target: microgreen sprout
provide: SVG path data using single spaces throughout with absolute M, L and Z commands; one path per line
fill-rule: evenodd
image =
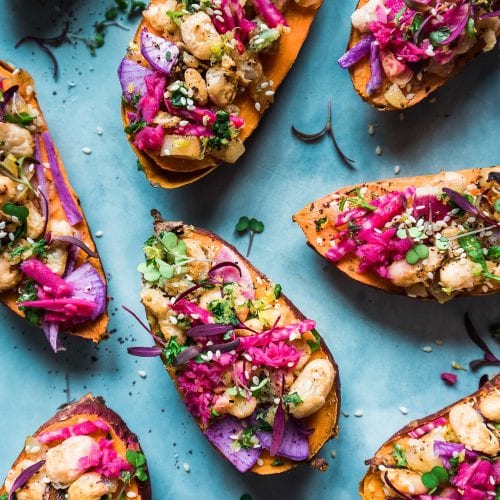
M 406 262 L 412 265 L 416 264 L 419 260 L 423 260 L 427 258 L 429 254 L 429 250 L 427 246 L 423 244 L 419 244 L 414 246 L 408 250 L 405 256 Z
M 351 169 L 354 168 L 354 161 L 346 156 L 340 148 L 335 137 L 333 129 L 332 123 L 331 100 L 328 101 L 327 116 L 327 120 L 323 128 L 319 132 L 310 134 L 304 133 L 298 130 L 292 125 L 291 128 L 292 133 L 300 140 L 307 142 L 314 142 L 326 135 L 330 137 L 336 150 L 344 164 Z
M 434 466 L 431 471 L 426 473 L 422 474 L 421 478 L 422 482 L 427 489 L 428 487 L 428 494 L 432 495 L 436 491 L 439 486 L 447 483 L 449 479 L 449 475 L 445 468 L 438 466 Z
M 403 468 L 407 467 L 408 463 L 406 457 L 404 449 L 400 445 L 396 443 L 393 447 L 392 455 L 396 462 L 396 467 L 399 467 Z
M 262 233 L 264 230 L 264 226 L 263 222 L 258 220 L 254 218 L 250 218 L 246 216 L 241 216 L 238 222 L 235 226 L 235 230 L 242 235 L 249 232 L 249 242 L 246 255 L 248 257 L 251 251 L 255 234 Z
M 131 450 L 126 450 L 126 460 L 134 469 L 133 473 L 128 472 L 124 472 L 122 479 L 128 484 L 130 484 L 131 479 L 135 477 L 140 481 L 147 481 L 148 477 L 146 470 L 147 466 L 146 461 L 144 454 L 139 451 Z

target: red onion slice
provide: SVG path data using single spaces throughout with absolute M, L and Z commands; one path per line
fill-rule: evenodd
M 169 75 L 177 63 L 179 54 L 179 50 L 177 45 L 166 39 L 155 35 L 151 33 L 145 28 L 141 32 L 140 42 L 141 41 L 140 49 L 142 54 L 151 66 L 154 69 L 164 74 Z
M 274 420 L 273 426 L 272 439 L 270 447 L 269 452 L 271 456 L 275 456 L 280 449 L 283 439 L 285 431 L 285 415 L 282 403 L 280 398 L 280 402 L 278 404 Z
M 52 238 L 51 241 L 59 241 L 68 243 L 77 246 L 87 253 L 90 257 L 94 258 L 98 258 L 98 254 L 94 251 L 89 248 L 81 239 L 75 237 L 65 236 L 59 236 Z
M 139 357 L 154 357 L 158 356 L 162 354 L 162 349 L 156 346 L 150 347 L 131 347 L 127 348 L 128 354 Z
M 39 472 L 39 470 L 45 465 L 45 459 L 35 463 L 31 465 L 22 471 L 17 477 L 12 485 L 10 492 L 8 496 L 8 500 L 13 500 L 16 491 L 25 485 L 29 480 L 32 477 Z

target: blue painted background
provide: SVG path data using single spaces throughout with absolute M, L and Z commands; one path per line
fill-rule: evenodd
M 247 144 L 247 152 L 239 165 L 223 167 L 197 184 L 171 192 L 152 188 L 136 168 L 135 159 L 121 130 L 119 85 L 114 72 L 133 32 L 110 28 L 104 47 L 92 58 L 83 44 L 54 49 L 61 66 L 60 80 L 53 82 L 46 56 L 32 44 L 14 50 L 14 42 L 26 34 L 57 35 L 69 13 L 73 31 L 87 36 L 112 1 L 45 2 L 38 0 L 0 0 L 0 57 L 30 71 L 35 78 L 42 108 L 94 232 L 102 229 L 104 236 L 96 241 L 110 277 L 111 338 L 98 347 L 69 338 L 67 351 L 56 356 L 50 352 L 40 330 L 31 329 L 7 311 L 1 310 L 0 386 L 2 445 L 0 476 L 4 477 L 25 439 L 66 400 L 65 377 L 68 373 L 72 399 L 90 391 L 103 396 L 139 436 L 149 459 L 155 499 L 237 499 L 246 492 L 256 499 L 354 499 L 365 461 L 388 436 L 410 420 L 434 411 L 476 389 L 480 374 L 460 372 L 458 385 L 447 388 L 438 377 L 454 360 L 464 364 L 482 354 L 468 339 L 462 323 L 465 310 L 485 334 L 489 323 L 500 319 L 498 296 L 458 299 L 445 305 L 392 296 L 351 282 L 307 248 L 300 229 L 291 222 L 291 215 L 315 198 L 343 185 L 393 176 L 393 167 L 400 164 L 402 177 L 440 170 L 487 166 L 499 161 L 499 58 L 493 53 L 482 55 L 436 95 L 436 103 L 426 102 L 406 112 L 401 122 L 398 113 L 380 114 L 361 101 L 353 91 L 348 74 L 335 64 L 346 44 L 354 1 L 326 0 L 297 62 L 259 128 Z M 159 361 L 130 358 L 125 349 L 135 340 L 148 343 L 145 333 L 119 308 L 122 303 L 142 313 L 138 300 L 140 280 L 135 268 L 142 258 L 141 244 L 150 234 L 149 209 L 158 207 L 164 215 L 209 228 L 244 250 L 247 242 L 232 231 L 240 215 L 255 216 L 265 222 L 265 233 L 256 237 L 251 260 L 277 282 L 307 316 L 316 319 L 341 368 L 343 410 L 351 416 L 341 416 L 339 438 L 326 444 L 322 454 L 331 464 L 326 474 L 302 468 L 282 477 L 241 476 L 211 449 L 185 411 Z M 295 140 L 288 131 L 292 122 L 306 131 L 322 126 L 328 97 L 332 99 L 335 133 L 345 152 L 356 160 L 357 170 L 349 171 L 338 160 L 329 141 L 307 146 Z M 376 124 L 375 136 L 368 135 L 368 124 Z M 82 154 L 82 147 L 92 147 L 92 155 Z M 375 156 L 376 145 L 382 146 L 383 156 Z M 409 415 L 401 415 L 399 406 L 407 406 Z M 430 354 L 420 350 L 425 345 L 433 346 Z M 138 370 L 147 370 L 147 379 L 140 378 Z M 355 410 L 362 410 L 364 417 L 353 417 Z M 96 127 L 103 127 L 103 136 L 96 135 Z M 191 465 L 189 474 L 183 470 L 183 463 Z

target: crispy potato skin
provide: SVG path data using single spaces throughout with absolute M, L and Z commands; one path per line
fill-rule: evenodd
M 321 341 L 321 348 L 311 355 L 311 360 L 319 358 L 328 359 L 334 367 L 336 374 L 333 387 L 327 397 L 325 405 L 317 412 L 309 417 L 303 419 L 307 428 L 315 428 L 309 439 L 310 451 L 309 461 L 311 461 L 327 441 L 337 435 L 338 429 L 338 421 L 340 409 L 340 380 L 338 367 L 331 353 L 322 338 Z M 195 238 L 198 243 L 203 247 L 210 245 L 219 248 L 225 246 L 235 253 L 240 261 L 248 268 L 254 282 L 259 277 L 265 282 L 269 282 L 268 278 L 239 253 L 237 249 L 212 232 L 191 226 L 186 226 L 181 223 L 173 223 L 159 219 L 159 213 L 153 210 L 152 213 L 155 217 L 155 228 L 160 228 L 162 224 L 177 224 L 176 232 L 181 236 L 185 227 L 189 229 L 191 238 Z M 261 467 L 256 464 L 251 470 L 255 473 L 262 475 L 278 474 L 290 470 L 298 464 L 284 459 L 282 466 L 270 466 L 274 459 L 266 451 L 260 456 L 264 463 Z M 283 293 L 279 299 L 292 313 L 296 321 L 307 319 Z M 177 384 L 177 377 L 175 368 L 168 366 L 163 359 L 167 372 L 175 383 L 181 397 L 182 395 Z M 155 325 L 155 318 L 148 315 L 149 324 Z M 197 425 L 202 429 L 202 422 L 196 421 Z
M 367 187 L 367 195 L 379 196 L 389 191 L 402 190 L 409 186 L 421 187 L 442 182 L 447 172 L 436 174 L 403 178 L 398 178 L 369 182 L 362 184 L 347 186 L 314 201 L 295 214 L 292 218 L 299 226 L 306 236 L 308 245 L 323 257 L 329 246 L 319 246 L 317 242 L 318 236 L 328 241 L 338 232 L 331 226 L 323 228 L 317 233 L 314 221 L 321 217 L 324 210 L 323 204 L 328 203 L 333 195 L 344 195 L 356 187 Z M 359 259 L 351 254 L 335 264 L 331 263 L 351 278 L 361 283 L 396 294 L 405 294 L 405 288 L 397 286 L 373 273 L 357 273 Z M 467 183 L 477 182 L 480 177 L 487 177 L 490 172 L 500 172 L 500 166 L 462 170 L 455 172 L 464 176 Z M 462 295 L 485 295 L 480 285 L 470 292 L 465 293 Z M 499 290 L 497 285 L 488 293 L 495 293 Z M 432 296 L 425 299 L 435 300 Z
M 88 322 L 76 328 L 71 334 L 92 340 L 97 343 L 104 339 L 108 336 L 107 329 L 109 319 L 107 309 L 95 322 Z M 74 227 L 80 234 L 82 239 L 87 246 L 95 251 L 96 247 L 89 227 L 86 220 L 77 195 L 71 187 L 59 153 L 56 148 L 56 156 L 65 181 L 78 207 L 83 220 Z M 8 64 L 0 60 L 0 78 L 4 78 L 8 86 L 19 85 L 20 91 L 24 93 L 27 87 L 34 88 L 34 83 L 32 77 L 22 69 L 15 76 L 13 73 L 15 68 Z M 11 310 L 19 316 L 24 317 L 24 313 L 20 311 L 16 303 L 17 297 L 14 291 L 8 291 L 0 295 L 0 300 Z M 98 271 L 106 284 L 106 277 L 101 260 L 88 257 L 84 252 L 80 252 L 77 262 L 78 266 L 87 261 L 91 263 Z M 64 211 L 58 196 L 53 196 L 49 201 L 49 206 L 50 216 L 64 218 Z M 41 112 L 34 89 L 32 95 L 26 98 L 27 102 L 37 109 Z M 47 161 L 47 155 L 43 144 L 41 144 L 41 154 L 43 161 Z M 48 171 L 45 175 L 49 176 Z
M 35 437 L 42 433 L 55 430 L 76 423 L 78 419 L 84 418 L 89 420 L 102 419 L 112 428 L 110 433 L 118 453 L 124 457 L 126 449 L 132 449 L 136 451 L 142 451 L 137 436 L 131 432 L 121 417 L 115 412 L 106 406 L 104 399 L 100 397 L 96 397 L 91 394 L 87 394 L 78 401 L 65 406 L 59 411 L 49 420 L 40 427 L 33 435 Z M 152 496 L 150 480 L 143 482 L 134 479 L 133 484 L 135 483 L 138 495 L 137 500 L 151 500 Z M 13 467 L 27 457 L 23 449 L 23 451 L 14 462 Z M 0 494 L 5 493 L 4 484 L 0 490 Z
M 369 60 L 366 58 L 349 69 L 353 86 L 356 91 L 363 100 L 382 111 L 392 111 L 396 110 L 401 111 L 415 105 L 423 100 L 453 77 L 466 65 L 480 53 L 484 47 L 484 42 L 479 42 L 472 47 L 469 51 L 457 57 L 455 65 L 450 74 L 445 78 L 431 74 L 427 74 L 420 84 L 420 88 L 414 92 L 415 96 L 405 108 L 397 108 L 393 106 L 385 99 L 383 95 L 392 83 L 383 74 L 383 80 L 382 89 L 373 95 L 369 96 L 366 91 L 366 86 L 370 78 L 370 67 Z M 362 35 L 356 28 L 352 27 L 346 51 L 350 49 L 361 39 Z M 357 9 L 366 4 L 369 0 L 360 0 L 356 8 Z
M 292 0 L 284 13 L 291 32 L 285 35 L 276 52 L 262 58 L 263 68 L 267 77 L 274 82 L 273 90 L 276 90 L 292 67 L 305 40 L 322 0 L 318 0 L 314 7 L 302 8 L 296 2 Z M 155 154 L 148 154 L 137 149 L 133 144 L 133 139 L 128 135 L 129 143 L 143 166 L 147 178 L 154 187 L 160 186 L 168 189 L 180 187 L 196 181 L 209 174 L 222 162 L 213 157 L 197 161 L 172 158 L 163 158 Z M 235 99 L 235 104 L 241 109 L 241 115 L 245 120 L 245 125 L 239 137 L 244 141 L 249 137 L 256 128 L 261 118 L 261 114 L 255 110 L 252 100 L 245 93 Z M 134 41 L 139 44 L 140 33 L 144 27 L 156 34 L 161 36 L 146 19 L 142 19 L 135 36 Z M 128 109 L 122 102 L 122 119 L 125 127 L 128 123 L 127 113 Z M 152 0 L 152 4 L 161 0 Z
M 376 452 L 373 460 L 389 455 L 392 449 L 392 444 L 401 437 L 406 435 L 413 430 L 439 417 L 446 416 L 452 407 L 459 403 L 465 403 L 479 398 L 500 389 L 500 376 L 499 374 L 485 384 L 477 391 L 451 404 L 439 411 L 433 414 L 411 422 L 388 439 Z M 360 483 L 359 488 L 359 494 L 363 500 L 376 500 L 386 498 L 382 490 L 383 484 L 377 471 L 376 466 L 372 465 Z M 370 463 L 369 459 L 366 463 Z

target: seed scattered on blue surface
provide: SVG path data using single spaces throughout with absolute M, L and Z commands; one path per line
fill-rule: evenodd
M 423 348 L 422 346 L 422 351 L 426 353 L 428 353 L 432 352 L 432 347 L 430 346 L 424 346 Z
M 400 412 L 404 415 L 408 414 L 408 409 L 404 406 L 400 406 L 399 408 Z
M 183 463 L 183 468 L 185 472 L 189 473 L 190 471 L 190 465 L 187 463 Z
M 82 150 L 83 153 L 87 155 L 90 155 L 92 153 L 92 149 L 89 147 L 83 147 Z
M 363 415 L 363 411 L 359 409 L 355 411 L 354 414 L 355 417 L 362 417 Z

